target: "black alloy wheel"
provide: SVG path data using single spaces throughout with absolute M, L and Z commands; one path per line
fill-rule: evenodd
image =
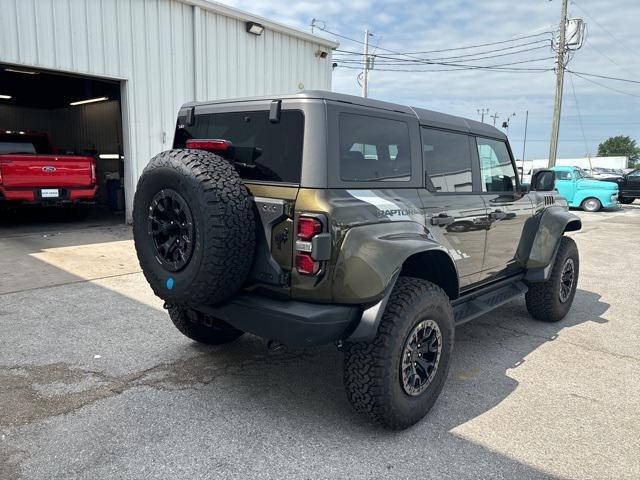
M 189 261 L 193 252 L 195 235 L 192 213 L 185 199 L 173 189 L 162 189 L 154 196 L 149 207 L 148 226 L 148 234 L 153 244 L 157 261 L 167 270 L 173 272 L 179 271 L 185 267 Z
M 572 258 L 567 258 L 563 266 L 561 276 L 561 280 L 559 292 L 559 296 L 560 302 L 564 303 L 567 302 L 571 295 L 575 278 L 575 266 L 574 262 Z
M 402 355 L 401 370 L 401 379 L 404 392 L 411 396 L 417 396 L 424 392 L 435 377 L 442 352 L 442 334 L 436 322 L 432 320 L 423 320 L 416 325 L 407 338 Z

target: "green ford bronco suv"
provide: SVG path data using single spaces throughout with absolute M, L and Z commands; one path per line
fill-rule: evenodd
M 581 223 L 554 189 L 554 172 L 538 171 L 528 188 L 519 183 L 509 143 L 502 132 L 486 124 L 436 112 L 323 91 L 308 91 L 276 98 L 254 98 L 185 104 L 179 112 L 173 148 L 154 157 L 140 176 L 134 203 L 134 239 L 141 267 L 154 292 L 165 301 L 171 320 L 182 333 L 198 342 L 222 345 L 248 332 L 288 346 L 306 347 L 334 342 L 344 353 L 344 383 L 349 401 L 359 411 L 390 428 L 404 428 L 420 420 L 434 404 L 443 387 L 451 360 L 456 326 L 484 314 L 524 293 L 529 314 L 542 321 L 558 321 L 568 313 L 575 295 L 580 263 L 575 242 L 564 233 L 581 229 Z

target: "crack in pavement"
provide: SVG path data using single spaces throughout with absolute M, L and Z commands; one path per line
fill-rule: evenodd
M 257 364 L 270 367 L 313 356 L 306 350 L 291 350 L 262 354 L 257 353 L 247 358 L 246 349 L 226 350 L 222 356 L 218 350 L 182 359 L 172 363 L 163 363 L 144 370 L 120 376 L 112 376 L 99 371 L 76 368 L 64 363 L 38 365 L 0 366 L 0 385 L 4 386 L 0 392 L 0 427 L 12 427 L 24 425 L 55 416 L 68 414 L 99 400 L 116 396 L 134 387 L 149 387 L 161 390 L 186 390 L 209 384 L 221 377 L 230 375 L 250 377 L 262 375 L 261 371 L 251 372 L 249 368 Z
M 558 342 L 574 346 L 587 351 L 607 354 L 616 358 L 621 359 L 631 360 L 636 362 L 640 362 L 640 358 L 629 355 L 621 354 L 602 349 L 594 348 L 578 343 L 566 340 L 560 338 L 559 334 L 553 336 L 549 336 L 530 333 L 507 327 L 500 323 L 490 324 L 476 321 L 476 325 L 482 325 L 486 327 L 496 327 L 512 333 L 516 333 L 520 335 L 550 341 Z
M 121 277 L 143 273 L 141 269 L 133 272 L 121 273 L 87 279 L 81 279 L 68 282 L 23 289 L 21 290 L 9 291 L 0 293 L 0 297 L 13 294 L 35 291 L 66 286 L 90 282 L 106 279 L 116 278 Z

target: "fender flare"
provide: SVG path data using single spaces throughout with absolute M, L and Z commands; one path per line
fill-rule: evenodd
M 349 342 L 368 341 L 375 336 L 378 326 L 396 282 L 406 261 L 415 255 L 430 252 L 438 252 L 446 257 L 456 275 L 456 291 L 458 276 L 457 267 L 448 251 L 427 233 L 422 225 L 412 222 L 394 222 L 356 227 L 347 232 L 335 270 L 333 286 L 333 297 L 335 302 L 350 303 L 357 301 L 365 304 L 362 316 L 352 333 L 345 340 Z
M 549 278 L 561 239 L 565 232 L 581 230 L 582 226 L 581 219 L 576 215 L 569 212 L 563 207 L 551 207 L 546 209 L 540 214 L 536 215 L 530 219 L 530 224 L 526 225 L 523 234 L 524 240 L 534 227 L 535 234 L 529 242 L 521 243 L 523 251 L 519 251 L 519 255 L 526 268 L 525 280 L 532 282 L 542 282 Z M 530 243 L 529 249 L 525 243 Z
M 377 302 L 383 297 L 392 281 L 407 259 L 415 254 L 430 251 L 438 251 L 444 253 L 453 266 L 457 275 L 457 269 L 449 252 L 428 233 L 421 224 L 409 222 L 391 222 L 353 227 L 345 235 L 335 267 L 332 285 L 332 298 L 335 303 L 349 303 L 372 304 Z

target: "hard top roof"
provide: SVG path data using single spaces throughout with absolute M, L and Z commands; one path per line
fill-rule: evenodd
M 286 99 L 317 99 L 336 102 L 346 103 L 384 110 L 415 115 L 422 125 L 502 139 L 506 139 L 506 135 L 496 127 L 473 120 L 420 108 L 406 106 L 378 100 L 334 92 L 319 90 L 304 90 L 294 94 L 277 95 L 231 99 L 189 103 L 184 106 L 207 105 L 243 102 L 250 102 L 263 100 Z

